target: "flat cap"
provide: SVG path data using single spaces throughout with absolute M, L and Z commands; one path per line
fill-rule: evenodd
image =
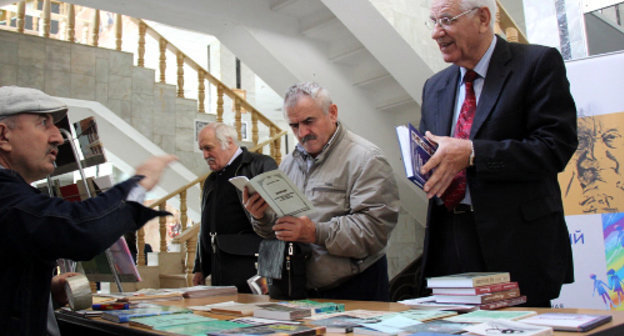
M 14 86 L 2 86 L 0 89 L 0 119 L 4 117 L 22 113 L 45 114 L 51 114 L 55 123 L 63 119 L 67 112 L 68 108 L 66 104 L 59 100 L 48 95 L 41 91 L 36 89 Z

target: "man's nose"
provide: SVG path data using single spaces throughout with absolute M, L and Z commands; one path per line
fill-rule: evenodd
M 64 142 L 64 139 L 61 134 L 57 126 L 52 126 L 51 133 L 49 140 L 49 141 L 51 144 L 60 145 Z
M 207 160 L 209 157 L 209 152 L 205 150 L 201 151 L 203 152 L 203 156 L 204 160 Z
M 310 128 L 304 125 L 300 125 L 298 129 L 298 136 L 299 138 L 303 138 L 304 137 L 310 133 Z

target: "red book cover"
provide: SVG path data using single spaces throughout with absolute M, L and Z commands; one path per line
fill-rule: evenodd
M 76 184 L 73 184 L 69 185 L 63 186 L 59 188 L 62 196 L 65 200 L 73 202 L 77 202 L 81 201 L 80 194 L 78 187 Z
M 504 300 L 487 303 L 479 305 L 479 309 L 484 310 L 493 310 L 506 307 L 514 306 L 526 303 L 527 297 L 525 296 L 520 296 L 518 297 Z

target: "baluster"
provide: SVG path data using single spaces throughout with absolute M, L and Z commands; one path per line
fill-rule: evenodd
M 275 143 L 276 142 L 272 141 L 270 143 L 270 156 L 274 158 L 275 158 L 276 154 L 275 153 Z M 276 132 L 275 128 L 274 126 L 270 126 L 270 136 L 271 138 L 275 136 Z
M 187 225 L 187 218 L 188 220 L 187 213 L 187 190 L 183 190 L 185 191 L 180 192 L 180 217 L 182 232 L 186 229 Z
M 25 18 L 25 5 L 26 1 L 25 0 L 21 0 L 18 4 L 17 13 L 17 30 L 20 34 L 24 32 Z
M 199 184 L 200 191 L 204 192 L 203 191 L 205 181 L 205 179 L 204 179 L 200 181 Z
M 204 75 L 204 71 L 202 70 L 198 70 L 198 105 L 199 103 L 198 112 L 201 113 L 205 113 L 205 107 L 204 103 L 205 99 L 205 90 Z
M 193 277 L 192 271 L 194 267 L 194 263 L 196 251 L 197 238 L 194 237 L 187 240 L 186 243 L 186 252 L 187 250 L 186 259 L 186 276 L 187 286 L 192 286 L 192 275 Z
M 184 62 L 184 55 L 181 51 L 177 51 L 177 82 L 178 86 L 177 97 L 182 98 L 184 98 L 184 68 L 183 70 Z
M 159 40 L 159 45 L 160 55 L 159 59 L 160 79 L 160 83 L 165 83 L 166 60 L 166 52 L 167 42 L 162 36 Z
M 281 137 L 274 140 L 275 154 L 274 156 L 273 156 L 277 164 L 280 164 L 281 162 Z M 275 134 L 278 134 L 277 130 L 276 128 Z
M 144 246 L 145 246 L 145 234 L 144 227 L 142 227 L 137 231 L 138 251 L 138 261 L 137 265 L 142 265 L 140 266 L 147 265 L 147 264 Z
M 258 143 L 259 138 L 258 131 L 258 120 L 257 115 L 255 111 L 252 111 L 251 113 L 252 127 L 252 141 L 254 145 L 257 145 Z
M 121 51 L 122 49 L 123 20 L 121 14 L 117 13 L 116 15 L 115 13 L 115 35 L 116 39 L 115 41 L 116 46 L 116 50 Z
M 44 0 L 42 11 L 43 28 L 41 32 L 41 36 L 48 38 L 50 34 L 50 6 L 51 0 Z
M 505 29 L 505 34 L 508 42 L 519 42 L 518 30 L 513 27 L 510 27 Z
M 139 30 L 138 51 L 138 58 L 137 65 L 140 67 L 144 67 L 145 44 L 145 37 L 147 26 L 142 20 L 139 24 Z
M 238 136 L 238 140 L 241 141 L 242 139 L 242 132 L 241 127 L 242 129 L 241 116 L 241 110 L 240 97 L 239 99 L 237 95 L 234 100 L 235 116 L 235 128 L 237 132 Z
M 93 20 L 91 36 L 92 36 L 92 46 L 93 46 L 97 47 L 98 45 L 99 38 L 100 20 L 100 13 L 99 9 L 95 9 L 93 15 Z
M 68 19 L 67 31 L 67 35 L 68 41 L 72 42 L 73 44 L 76 40 L 75 39 L 75 5 L 73 4 L 68 4 L 68 14 L 67 21 Z
M 160 252 L 162 253 L 167 252 L 167 247 L 166 236 L 167 232 L 166 221 L 166 217 L 162 215 L 159 219 L 160 242 Z M 166 211 L 166 202 L 160 205 L 159 206 L 159 210 L 162 211 Z
M 495 20 L 495 24 L 494 26 L 496 35 L 497 34 L 502 35 L 503 33 L 501 18 L 501 15 L 500 6 L 497 5 L 498 9 L 496 13 Z
M 223 88 L 220 84 L 217 89 L 217 116 L 216 121 L 219 122 L 223 122 L 223 118 L 224 108 L 223 106 L 224 102 L 223 96 L 224 94 L 224 90 Z

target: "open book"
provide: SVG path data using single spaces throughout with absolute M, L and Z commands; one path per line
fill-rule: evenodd
M 253 177 L 250 181 L 246 176 L 236 176 L 229 179 L 230 182 L 238 188 L 242 192 L 246 186 L 250 194 L 258 192 L 278 217 L 289 216 L 300 216 L 307 215 L 314 210 L 314 206 L 298 188 L 294 184 L 286 174 L 279 170 L 272 170 Z
M 437 145 L 433 144 L 425 137 L 412 125 L 408 124 L 409 125 L 401 125 L 396 127 L 396 131 L 407 178 L 422 189 L 424 185 L 432 173 L 430 172 L 424 175 L 419 172 L 421 168 L 429 159 L 434 153 L 437 148 Z

